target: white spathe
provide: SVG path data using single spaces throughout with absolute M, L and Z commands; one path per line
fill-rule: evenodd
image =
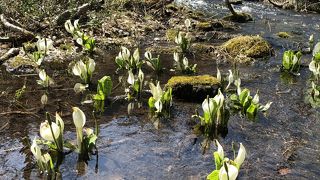
M 46 81 L 47 77 L 47 75 L 45 71 L 46 70 L 40 70 L 39 73 L 39 77 L 42 81 Z
M 218 141 L 217 139 L 216 142 L 216 143 L 218 147 L 218 150 L 217 151 L 221 160 L 225 159 L 224 158 L 224 152 L 223 148 L 219 142 Z
M 74 125 L 75 123 L 76 128 L 83 128 L 84 124 L 85 126 L 86 121 L 86 117 L 83 111 L 77 107 L 73 107 L 72 110 L 73 108 L 73 114 L 72 114 Z
M 57 139 L 58 139 L 60 135 L 60 129 L 58 125 L 56 123 L 52 122 L 51 125 L 51 129 L 49 123 L 47 120 L 45 122 L 41 123 L 40 128 L 40 134 L 42 138 L 48 141 L 54 142 L 56 138 Z M 52 127 L 52 132 L 51 130 Z
M 156 86 L 152 83 L 149 84 L 150 89 L 154 99 L 157 101 L 161 99 L 163 95 L 163 93 L 162 89 L 160 85 L 160 82 L 157 82 L 157 86 Z
M 237 157 L 236 158 L 234 161 L 237 165 L 239 168 L 241 165 L 244 161 L 246 154 L 246 150 L 244 146 L 243 147 L 242 143 L 240 143 L 240 146 Z
M 60 127 L 60 131 L 62 135 L 63 134 L 64 128 L 64 122 L 59 114 L 59 113 L 56 112 L 56 117 L 55 115 L 56 119 L 56 124 Z
M 227 173 L 225 166 L 226 165 L 223 165 L 219 172 L 219 180 L 236 180 L 236 179 L 238 175 L 238 168 L 233 165 L 232 165 L 228 163 L 226 163 L 228 171 Z
M 128 77 L 127 82 L 131 85 L 133 85 L 135 81 L 134 75 L 131 70 L 128 72 Z

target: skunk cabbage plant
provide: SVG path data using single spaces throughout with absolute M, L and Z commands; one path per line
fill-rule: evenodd
M 138 69 L 140 69 L 143 63 L 143 61 L 140 61 L 139 49 L 137 48 L 134 52 L 132 56 L 130 52 L 126 47 L 121 47 L 121 49 L 118 55 L 115 60 L 116 63 L 118 67 L 118 71 L 119 70 L 123 69 L 130 70 L 135 74 L 136 73 Z
M 196 68 L 197 64 L 191 65 L 189 63 L 188 59 L 181 54 L 181 55 L 178 53 L 174 52 L 174 65 L 176 70 L 180 71 L 185 74 L 194 74 L 196 72 Z
M 135 76 L 132 71 L 133 70 L 129 70 L 128 74 L 128 78 L 127 81 L 129 85 L 129 87 L 125 89 L 125 91 L 127 96 L 127 100 L 132 100 L 134 98 L 140 98 L 144 82 L 144 74 L 141 69 L 139 69 L 138 73 L 139 74 Z
M 40 70 L 39 72 L 39 76 L 40 80 L 37 80 L 37 83 L 42 86 L 46 88 L 47 88 L 51 85 L 54 84 L 53 80 L 46 74 L 45 70 Z
M 160 60 L 160 56 L 158 55 L 157 57 L 153 57 L 150 51 L 146 51 L 148 52 L 145 52 L 146 64 L 153 69 L 156 73 L 160 73 L 162 70 L 162 68 Z
M 150 89 L 151 91 L 152 97 L 149 98 L 148 104 L 150 109 L 156 113 L 156 116 L 159 116 L 165 114 L 170 114 L 170 110 L 172 105 L 172 88 L 168 88 L 166 91 L 162 90 L 161 86 L 160 85 L 160 81 L 159 83 L 158 81 L 156 86 L 152 83 L 149 84 Z
M 285 51 L 283 55 L 282 64 L 283 69 L 291 73 L 295 73 L 295 74 L 299 72 L 301 61 L 302 53 L 300 51 L 296 53 L 294 51 L 290 50 L 286 51 Z
M 179 32 L 177 36 L 175 38 L 175 42 L 180 48 L 182 53 L 184 54 L 189 50 L 191 42 L 190 38 L 188 38 L 186 34 L 182 32 Z
M 246 155 L 246 150 L 244 146 L 240 142 L 240 147 L 237 156 L 234 160 L 230 160 L 230 159 L 224 156 L 224 151 L 222 147 L 218 141 L 216 139 L 216 143 L 218 147 L 218 150 L 213 154 L 214 156 L 216 169 L 207 176 L 207 180 L 236 180 L 237 177 L 241 166 L 245 159 Z
M 231 108 L 237 111 L 239 111 L 244 115 L 248 117 L 249 119 L 253 120 L 256 118 L 258 110 L 259 111 L 264 112 L 268 110 L 270 107 L 272 103 L 273 102 L 269 102 L 265 105 L 261 105 L 259 102 L 259 96 L 258 91 L 254 97 L 253 98 L 250 94 L 250 90 L 248 89 L 244 89 L 242 90 L 240 86 L 241 85 L 241 81 L 242 80 L 238 79 L 235 82 L 236 87 L 237 85 L 237 93 L 230 96 L 231 104 Z
M 312 52 L 313 58 L 309 65 L 309 69 L 313 74 L 315 76 L 316 80 L 318 80 L 320 76 L 320 42 L 318 42 L 315 46 L 313 50 L 313 54 Z
M 219 88 L 217 95 L 213 98 L 208 97 L 204 100 L 202 104 L 203 116 L 198 115 L 198 112 L 197 114 L 192 116 L 192 117 L 196 117 L 200 119 L 201 120 L 201 124 L 200 124 L 203 128 L 204 129 L 204 133 L 207 137 L 211 137 L 213 132 L 217 132 L 220 130 L 227 128 L 227 125 L 229 117 L 229 113 L 227 109 L 226 108 L 225 98 Z
M 79 61 L 73 66 L 72 71 L 74 75 L 78 76 L 82 79 L 85 84 L 90 84 L 92 76 L 93 73 L 95 69 L 95 65 L 96 65 L 94 60 L 89 58 L 88 60 L 84 62 L 81 60 Z
M 72 25 L 71 20 L 67 20 L 64 25 L 65 25 L 65 27 L 66 31 L 73 35 L 73 39 L 76 40 L 77 43 L 82 46 L 84 50 L 90 53 L 91 53 L 94 51 L 95 47 L 95 40 L 94 38 L 87 35 L 83 32 L 80 30 L 79 23 L 79 19 L 76 19 Z

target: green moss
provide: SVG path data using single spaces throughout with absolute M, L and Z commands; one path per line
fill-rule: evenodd
M 171 87 L 172 89 L 173 96 L 176 98 L 195 102 L 200 102 L 208 96 L 213 97 L 217 94 L 218 90 L 220 87 L 220 83 L 215 77 L 208 75 L 204 75 L 200 76 L 175 76 L 168 80 L 166 87 Z
M 216 85 L 220 84 L 220 83 L 217 78 L 214 77 L 209 75 L 203 75 L 199 76 L 174 76 L 168 80 L 166 86 L 171 87 L 173 87 L 179 85 L 189 84 L 193 86 L 200 85 L 206 86 L 209 85 Z
M 35 43 L 28 42 L 24 42 L 26 43 L 23 43 L 24 50 L 29 53 L 32 52 L 36 51 L 36 47 Z
M 244 13 L 240 12 L 242 13 L 237 13 L 237 15 L 233 15 L 233 14 L 225 16 L 223 19 L 229 21 L 244 23 L 245 22 L 252 21 L 253 19 L 251 15 L 247 13 Z
M 199 53 L 208 53 L 212 51 L 212 50 L 216 48 L 214 46 L 210 44 L 198 43 L 194 43 L 190 46 L 192 47 L 190 48 L 192 52 Z
M 230 56 L 234 57 L 255 58 L 261 58 L 272 55 L 272 49 L 268 42 L 258 35 L 256 36 L 239 36 L 232 39 L 226 42 L 221 46 Z
M 292 36 L 287 32 L 278 32 L 276 35 L 281 38 L 288 38 Z
M 178 35 L 179 31 L 175 29 L 168 29 L 166 32 L 166 37 L 168 41 L 172 41 L 173 42 L 174 41 L 176 36 Z
M 24 66 L 31 66 L 36 67 L 37 65 L 36 63 L 28 58 L 18 55 L 19 56 L 17 56 L 12 59 L 8 61 L 8 65 L 12 68 L 14 69 Z
M 200 23 L 196 24 L 196 29 L 204 31 L 208 31 L 212 30 L 213 26 L 212 28 L 212 23 L 210 22 L 198 22 Z
M 224 25 L 221 21 L 217 20 L 213 20 L 213 21 L 200 22 L 195 26 L 197 30 L 204 31 L 211 31 L 215 29 L 216 28 L 223 28 L 224 26 Z

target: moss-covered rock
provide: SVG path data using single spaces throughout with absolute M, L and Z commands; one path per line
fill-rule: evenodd
M 236 22 L 244 23 L 250 21 L 254 20 L 253 19 L 251 15 L 250 14 L 241 12 L 242 13 L 237 13 L 236 15 L 232 14 L 226 16 L 222 19 L 229 21 Z
M 239 36 L 232 39 L 231 39 L 223 44 L 222 44 L 221 48 L 229 55 L 233 58 L 240 57 L 245 59 L 260 58 L 268 57 L 268 56 L 272 55 L 273 51 L 271 45 L 259 35 L 255 36 Z
M 190 48 L 190 51 L 196 53 L 209 53 L 213 51 L 214 51 L 215 47 L 214 46 L 210 44 L 200 43 L 193 43 Z
M 169 42 L 170 41 L 174 42 L 176 36 L 178 35 L 179 31 L 175 29 L 168 29 L 166 32 L 166 38 Z
M 36 67 L 38 67 L 37 66 L 36 62 L 33 61 L 27 57 L 22 56 L 18 55 L 10 59 L 3 64 L 6 66 L 6 70 L 9 72 L 20 72 L 29 71 Z
M 217 28 L 223 28 L 224 26 L 222 22 L 217 21 L 213 22 L 208 21 L 204 22 L 201 22 L 197 23 L 195 27 L 196 27 L 197 30 L 202 31 L 211 31 Z
M 292 36 L 287 32 L 278 32 L 276 35 L 281 38 L 288 38 Z
M 220 82 L 215 77 L 208 75 L 203 75 L 199 76 L 174 76 L 167 81 L 166 87 L 171 87 L 173 91 L 173 96 L 176 98 L 185 100 L 189 101 L 200 102 L 204 100 L 208 95 L 212 97 L 216 95 L 219 87 L 220 87 Z

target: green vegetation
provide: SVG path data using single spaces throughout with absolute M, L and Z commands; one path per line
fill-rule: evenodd
M 222 147 L 218 141 L 216 139 L 216 143 L 218 148 L 216 152 L 215 151 L 213 157 L 214 155 L 215 165 L 216 169 L 207 176 L 207 180 L 236 180 L 237 177 L 239 172 L 240 168 L 244 161 L 246 156 L 246 150 L 244 146 L 240 142 L 240 147 L 237 156 L 234 160 L 232 160 L 224 156 L 224 151 Z
M 150 110 L 158 117 L 164 115 L 170 115 L 170 111 L 172 104 L 172 88 L 168 88 L 166 91 L 162 90 L 161 85 L 160 87 L 160 82 L 157 82 L 157 86 L 156 86 L 152 83 L 149 84 L 150 89 L 151 91 L 152 97 L 149 98 L 148 103 Z
M 283 55 L 282 64 L 283 69 L 291 73 L 298 73 L 300 69 L 302 53 L 300 52 L 295 53 L 294 51 L 290 50 L 289 51 L 285 51 Z

